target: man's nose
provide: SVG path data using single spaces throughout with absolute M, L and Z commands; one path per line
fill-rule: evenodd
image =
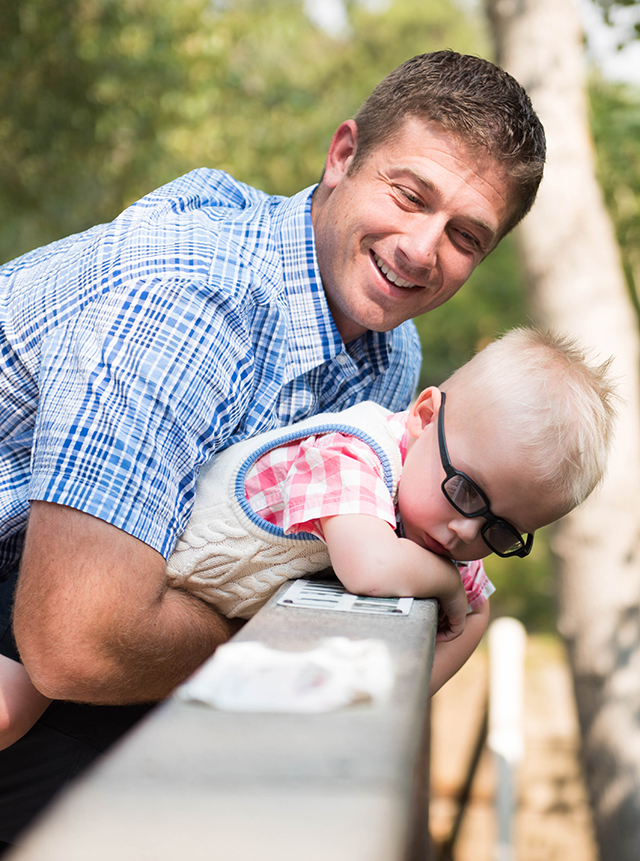
M 399 243 L 399 249 L 406 258 L 408 266 L 413 270 L 431 270 L 435 266 L 441 244 L 445 234 L 445 223 L 435 215 L 415 220 L 416 222 L 404 235 Z
M 450 530 L 455 533 L 462 542 L 466 544 L 470 544 L 479 536 L 481 529 L 485 522 L 482 517 L 465 518 L 461 515 L 458 515 L 450 521 L 449 526 Z

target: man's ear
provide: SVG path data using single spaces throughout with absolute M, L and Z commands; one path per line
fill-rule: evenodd
M 322 181 L 331 190 L 336 187 L 338 183 L 347 172 L 355 154 L 357 146 L 357 126 L 354 120 L 347 120 L 340 125 L 334 134 L 329 147 Z
M 409 411 L 408 424 L 408 429 L 411 436 L 417 438 L 427 426 L 437 419 L 437 417 L 441 402 L 441 391 L 436 387 L 432 386 L 422 391 L 412 405 Z

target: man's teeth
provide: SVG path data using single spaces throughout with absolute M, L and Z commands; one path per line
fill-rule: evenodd
M 403 288 L 412 288 L 416 285 L 406 281 L 399 276 L 392 270 L 374 253 L 374 259 L 379 269 L 382 271 L 386 278 L 397 286 Z

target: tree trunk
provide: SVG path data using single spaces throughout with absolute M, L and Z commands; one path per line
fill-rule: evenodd
M 624 399 L 606 482 L 587 502 L 554 527 L 551 543 L 558 569 L 559 627 L 568 644 L 582 734 L 584 767 L 602 861 L 637 861 L 640 857 L 640 469 L 639 340 L 636 320 L 624 279 L 613 228 L 596 181 L 592 139 L 589 131 L 583 37 L 577 9 L 573 0 L 486 0 L 497 47 L 497 61 L 526 88 L 547 132 L 549 152 L 545 176 L 534 208 L 517 231 L 531 294 L 532 314 L 538 324 L 572 334 L 602 357 L 615 356 L 613 368 Z

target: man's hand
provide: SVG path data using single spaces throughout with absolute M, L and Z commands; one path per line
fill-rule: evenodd
M 14 609 L 14 631 L 21 658 L 36 688 L 47 697 L 101 704 L 118 704 L 155 701 L 167 695 L 238 628 L 238 624 L 226 619 L 192 595 L 166 587 L 164 558 L 146 544 L 105 522 L 69 507 L 44 502 L 33 502 L 24 547 Z

